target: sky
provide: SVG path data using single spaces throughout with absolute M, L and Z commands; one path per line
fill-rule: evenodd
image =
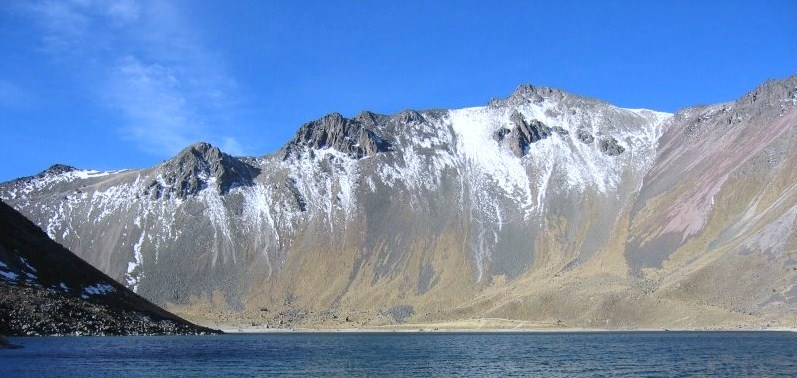
M 166 160 L 191 143 L 205 140 L 234 155 L 261 155 L 275 151 L 292 137 L 300 125 L 334 111 L 350 117 L 362 110 L 390 114 L 406 109 L 457 108 L 483 105 L 493 98 L 508 96 L 519 84 L 545 85 L 607 101 L 620 106 L 673 112 L 682 107 L 735 100 L 765 80 L 797 74 L 797 1 L 386 1 L 288 0 L 284 1 L 40 0 L 0 0 L 0 181 L 35 174 L 56 163 L 97 170 L 150 167 Z

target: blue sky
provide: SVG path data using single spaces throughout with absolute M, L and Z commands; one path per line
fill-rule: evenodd
M 37 173 L 55 162 L 101 170 L 151 166 L 170 157 L 190 143 L 206 140 L 233 154 L 262 155 L 283 146 L 301 124 L 335 111 L 350 116 L 364 109 L 392 114 L 403 109 L 450 108 L 482 105 L 494 97 L 505 97 L 521 83 L 551 86 L 602 99 L 626 107 L 674 111 L 684 106 L 733 100 L 765 80 L 797 74 L 797 2 L 793 1 L 516 1 L 171 1 L 123 0 L 26 1 L 0 0 L 0 134 L 2 138 L 0 181 Z

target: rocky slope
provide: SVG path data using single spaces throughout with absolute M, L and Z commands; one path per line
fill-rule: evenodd
M 56 166 L 38 175 L 0 185 L 0 196 L 81 257 L 147 298 L 192 319 L 259 324 L 343 327 L 485 318 L 501 318 L 567 326 L 596 327 L 711 327 L 797 325 L 797 261 L 794 225 L 797 208 L 794 163 L 797 76 L 767 83 L 735 102 L 686 109 L 674 114 L 624 108 L 550 88 L 521 86 L 511 95 L 482 107 L 451 110 L 405 111 L 391 116 L 363 112 L 350 119 L 336 113 L 303 125 L 292 140 L 275 153 L 258 157 L 232 157 L 205 143 L 192 145 L 170 160 L 149 169 L 100 172 Z
M 11 335 L 64 335 L 69 334 L 90 335 L 198 334 L 216 332 L 189 323 L 165 311 L 137 295 L 48 238 L 40 229 L 6 204 L 0 201 L 0 334 Z

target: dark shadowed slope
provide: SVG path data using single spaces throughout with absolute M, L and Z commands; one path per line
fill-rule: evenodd
M 0 202 L 0 334 L 13 335 L 90 334 L 185 334 L 211 333 L 215 331 L 194 325 L 158 307 L 129 290 L 87 263 L 59 244 L 51 240 L 43 231 L 5 203 Z

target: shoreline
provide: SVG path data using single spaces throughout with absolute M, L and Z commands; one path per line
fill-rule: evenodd
M 225 333 L 233 334 L 268 333 L 588 333 L 611 332 L 797 332 L 797 326 L 741 324 L 729 324 L 687 327 L 646 326 L 632 327 L 605 327 L 569 326 L 565 323 L 553 322 L 520 320 L 500 318 L 473 318 L 444 321 L 378 325 L 332 324 L 309 324 L 268 329 L 268 325 L 259 325 L 253 326 L 246 323 L 233 322 L 229 323 L 209 321 L 195 324 L 214 329 L 218 329 Z
M 674 333 L 701 332 L 721 333 L 728 332 L 784 332 L 797 333 L 797 329 L 678 329 L 562 329 L 558 330 L 548 329 L 419 329 L 415 330 L 409 329 L 387 329 L 369 328 L 335 329 L 296 328 L 288 329 L 229 329 L 221 328 L 223 334 L 236 335 L 249 334 L 253 335 L 260 334 L 284 334 L 293 333 L 297 334 L 308 333 L 328 334 L 345 333 L 355 334 L 360 333 L 366 334 L 409 333 L 431 333 L 452 334 L 457 333 L 488 334 L 530 334 L 583 333 L 624 333 L 641 332 L 660 333 L 670 332 Z
M 603 333 L 644 332 L 790 332 L 797 333 L 797 328 L 779 327 L 744 328 L 718 327 L 694 328 L 603 328 L 553 327 L 510 328 L 490 327 L 479 328 L 469 327 L 439 327 L 424 325 L 383 326 L 356 328 L 325 328 L 303 327 L 283 328 L 237 327 L 233 325 L 224 325 L 220 324 L 213 327 L 227 334 L 268 334 L 291 333 L 475 333 L 591 333 Z
M 694 328 L 638 328 L 616 329 L 581 328 L 430 328 L 405 328 L 385 327 L 351 328 L 274 328 L 269 329 L 253 327 L 217 327 L 222 333 L 199 335 L 189 335 L 200 337 L 231 335 L 286 334 L 384 334 L 403 333 L 422 334 L 427 333 L 450 334 L 543 334 L 592 333 L 687 333 L 692 332 L 715 333 L 738 332 L 776 332 L 797 333 L 797 328 Z M 187 336 L 185 335 L 90 335 L 27 335 L 25 336 L 6 336 L 6 340 L 15 339 L 50 337 L 130 337 Z

